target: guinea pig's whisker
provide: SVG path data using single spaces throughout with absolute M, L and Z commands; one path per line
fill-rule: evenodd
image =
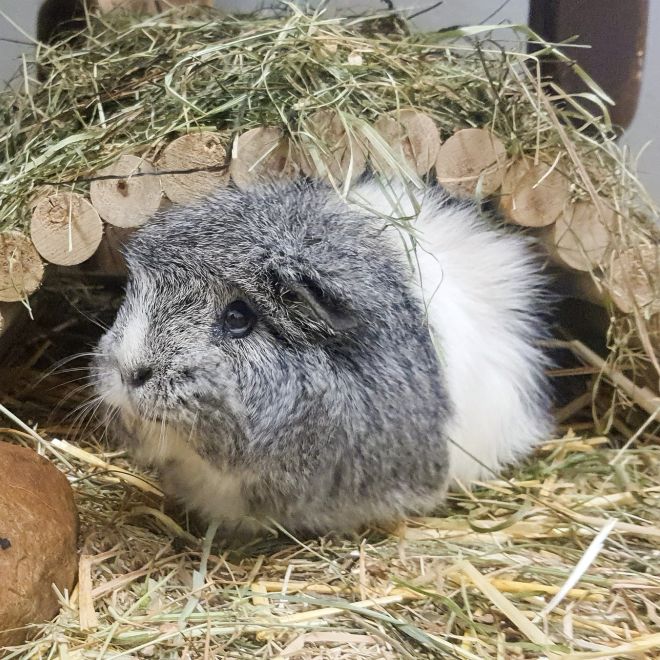
M 87 380 L 82 384 L 77 386 L 69 389 L 67 393 L 63 396 L 58 405 L 61 406 L 77 394 L 88 389 L 94 389 L 94 382 L 90 380 L 85 377 L 78 378 L 72 379 L 62 385 L 70 385 L 81 380 Z M 49 389 L 55 389 L 54 387 Z
M 103 331 L 104 333 L 111 329 L 107 325 L 95 318 L 89 314 L 81 310 L 71 299 L 67 297 L 67 301 L 76 312 Z
M 113 423 L 120 414 L 120 409 L 115 407 L 111 408 L 105 405 L 103 417 L 99 426 L 103 429 L 99 439 L 99 443 L 104 443 L 109 437 L 110 430 Z
M 189 445 L 193 444 L 193 440 L 195 433 L 195 428 L 198 422 L 199 418 L 199 412 L 196 412 L 194 416 L 186 441 Z
M 65 419 L 66 420 L 71 419 L 71 423 L 76 429 L 77 433 L 79 433 L 88 421 L 88 417 L 92 415 L 101 398 L 99 394 L 84 402 L 75 408 Z
M 60 410 L 64 408 L 66 403 L 72 399 L 78 394 L 93 387 L 93 383 L 84 383 L 73 388 L 70 388 L 68 392 L 60 399 L 51 412 L 51 418 Z M 79 406 L 76 406 L 73 411 L 69 412 L 64 418 L 64 422 L 70 420 L 73 414 L 78 410 Z M 81 379 L 73 379 L 66 384 L 72 384 Z M 52 387 L 48 391 L 55 389 L 57 388 Z
M 158 445 L 158 450 L 159 454 L 164 453 L 165 447 L 166 420 L 166 416 L 161 416 L 161 420 Z
M 102 394 L 97 394 L 76 408 L 75 413 L 75 417 L 73 423 L 77 428 L 77 437 L 81 437 L 86 432 L 90 424 L 95 417 L 100 407 L 106 403 L 106 397 Z M 96 431 L 103 424 L 103 420 L 100 420 L 98 425 L 94 428 L 92 432 Z
M 84 411 L 89 399 L 87 397 L 82 402 L 74 406 L 62 419 L 63 422 L 70 423 L 76 426 L 81 415 L 81 411 Z M 65 408 L 67 402 L 74 398 L 76 394 L 86 391 L 89 387 L 89 385 L 84 385 L 73 389 L 64 397 L 59 401 L 52 411 L 50 417 L 54 418 L 59 411 Z
M 102 402 L 101 402 L 92 410 L 89 416 L 87 425 L 83 430 L 84 433 L 88 433 L 89 435 L 93 435 L 100 429 L 102 429 L 101 438 L 103 438 L 110 428 L 109 425 L 113 417 L 120 412 L 117 408 L 114 410 L 112 415 L 108 416 L 107 409 L 105 414 L 101 416 L 97 414 Z M 98 423 L 91 428 L 88 427 L 93 419 L 97 419 Z
M 93 387 L 94 383 L 90 381 L 89 375 L 85 374 L 56 384 L 46 389 L 45 391 L 51 391 L 66 387 L 74 384 L 84 380 L 86 383 L 82 386 L 75 388 L 74 392 L 82 388 L 87 387 Z M 73 394 L 71 390 L 69 390 L 62 400 L 64 401 Z
M 168 421 L 167 417 L 167 413 L 164 407 L 164 397 L 161 390 L 159 390 L 153 407 L 150 421 L 150 425 L 153 426 L 156 422 L 160 421 L 158 440 L 158 452 L 163 454 L 165 445 L 165 439 Z
M 73 367 L 66 369 L 60 369 L 56 372 L 58 375 L 67 373 L 78 372 L 98 373 L 103 371 L 107 371 L 105 367 L 90 365 L 85 366 Z
M 55 373 L 60 373 L 62 367 L 76 360 L 98 357 L 102 357 L 102 354 L 95 352 L 81 352 L 66 357 L 58 361 L 43 373 L 35 385 L 37 385 L 47 378 L 51 376 Z M 82 369 L 90 369 L 87 365 L 86 367 L 79 367 Z

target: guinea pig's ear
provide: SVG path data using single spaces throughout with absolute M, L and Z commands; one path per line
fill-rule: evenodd
M 277 294 L 287 306 L 293 308 L 296 312 L 314 323 L 322 323 L 334 331 L 347 331 L 357 326 L 357 320 L 347 306 L 318 281 L 309 275 L 295 274 L 288 271 L 284 272 L 271 269 L 269 273 L 270 279 Z

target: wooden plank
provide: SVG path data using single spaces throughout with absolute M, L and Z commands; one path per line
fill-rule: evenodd
M 536 0 L 530 0 L 529 26 L 546 40 L 556 43 L 575 37 L 578 44 L 589 44 L 591 48 L 567 48 L 566 52 L 593 77 L 596 82 L 615 100 L 616 106 L 610 109 L 613 123 L 623 128 L 627 127 L 634 117 L 638 102 L 646 43 L 649 4 L 648 0 Z M 563 88 L 572 93 L 586 91 L 586 86 L 566 64 L 547 62 L 543 73 L 550 76 Z

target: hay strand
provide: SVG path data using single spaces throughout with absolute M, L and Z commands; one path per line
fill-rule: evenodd
M 488 597 L 497 608 L 533 643 L 546 648 L 553 646 L 553 641 L 533 623 L 510 601 L 467 560 L 460 561 L 458 566 L 483 594 Z M 556 659 L 560 657 L 554 652 L 546 651 L 548 658 Z
M 326 180 L 335 185 L 345 182 L 355 182 L 364 172 L 367 160 L 367 149 L 347 123 L 347 119 L 341 112 L 334 110 L 318 110 L 308 118 L 309 132 L 300 135 L 301 145 L 297 152 L 297 158 L 302 171 L 309 177 Z
M 171 7 L 178 7 L 188 5 L 195 5 L 208 7 L 212 6 L 213 0 L 95 0 L 99 10 L 102 13 L 107 13 L 118 10 L 140 14 L 157 14 Z

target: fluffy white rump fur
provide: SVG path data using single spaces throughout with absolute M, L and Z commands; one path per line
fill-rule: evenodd
M 453 412 L 448 431 L 450 442 L 450 478 L 466 483 L 473 480 L 493 478 L 503 466 L 521 458 L 550 433 L 552 427 L 545 402 L 545 383 L 542 375 L 546 362 L 536 343 L 540 320 L 534 315 L 535 297 L 542 295 L 542 282 L 526 238 L 491 228 L 471 205 L 447 204 L 442 192 L 434 190 L 417 191 L 413 196 L 399 184 L 386 192 L 374 182 L 355 188 L 352 198 L 357 205 L 384 217 L 412 218 L 411 233 L 394 229 L 391 234 L 413 265 L 416 283 L 427 310 L 428 322 L 444 369 Z

